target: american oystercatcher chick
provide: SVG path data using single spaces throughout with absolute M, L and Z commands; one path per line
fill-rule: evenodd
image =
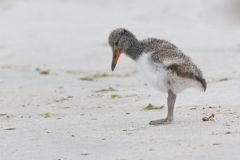
M 206 81 L 203 77 L 201 70 L 194 64 L 188 56 L 187 56 L 173 44 L 167 41 L 154 38 L 151 38 L 140 41 L 129 31 L 123 28 L 119 28 L 112 31 L 109 37 L 109 44 L 112 48 L 113 52 L 112 64 L 111 69 L 114 70 L 118 60 L 121 54 L 124 53 L 129 57 L 135 61 L 136 61 L 140 71 L 147 82 L 157 89 L 168 94 L 167 102 L 168 106 L 168 110 L 167 117 L 163 119 L 152 121 L 148 124 L 152 125 L 167 124 L 173 122 L 173 116 L 174 106 L 176 98 L 176 94 L 188 88 L 193 87 L 205 91 L 207 87 Z

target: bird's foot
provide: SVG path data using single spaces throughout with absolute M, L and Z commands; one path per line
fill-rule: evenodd
M 171 120 L 173 119 L 167 118 L 158 120 L 150 121 L 149 124 L 151 125 L 164 125 L 169 124 L 173 121 Z

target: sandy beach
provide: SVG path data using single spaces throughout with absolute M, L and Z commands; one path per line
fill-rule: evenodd
M 240 154 L 240 27 L 240 23 L 227 17 L 223 17 L 219 8 L 225 4 L 225 0 L 214 0 L 210 1 L 202 0 L 192 1 L 188 0 L 152 1 L 143 0 L 119 1 L 101 0 L 97 1 L 71 0 L 0 0 L 0 136 L 0 160 L 193 160 L 240 160 Z M 164 118 L 167 112 L 166 101 L 166 95 L 145 84 L 138 72 L 135 62 L 125 56 L 121 57 L 115 71 L 111 72 L 111 64 L 112 52 L 108 44 L 108 34 L 117 27 L 124 27 L 134 32 L 139 39 L 154 37 L 168 40 L 174 43 L 189 56 L 201 68 L 208 83 L 208 87 L 205 93 L 190 88 L 178 95 L 176 105 L 174 122 L 170 125 L 156 126 L 150 126 L 148 121 Z M 204 122 L 202 118 L 212 114 L 216 115 L 213 120 Z M 149 104 L 163 107 L 151 110 L 143 108 Z

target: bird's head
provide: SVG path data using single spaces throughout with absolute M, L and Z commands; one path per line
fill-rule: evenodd
M 136 37 L 129 31 L 125 29 L 121 28 L 119 28 L 114 30 L 110 33 L 109 40 L 109 44 L 111 47 L 113 51 L 112 65 L 111 66 L 112 71 L 113 71 L 121 54 L 123 53 L 127 53 L 127 50 L 131 48 L 137 41 Z

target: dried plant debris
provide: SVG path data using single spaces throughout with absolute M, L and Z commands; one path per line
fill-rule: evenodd
M 149 104 L 143 108 L 145 109 L 143 110 L 159 110 L 164 108 L 164 105 L 160 106 L 156 106 L 151 104 Z
M 218 108 L 213 106 L 208 106 L 207 108 L 211 109 Z
M 107 88 L 94 91 L 97 93 L 104 92 L 111 92 L 116 91 L 114 88 L 111 87 Z
M 37 70 L 40 74 L 45 75 L 49 75 L 51 71 L 50 69 L 46 69 L 36 68 L 36 72 Z
M 131 94 L 123 96 L 126 98 L 133 97 L 138 97 L 138 95 L 136 94 Z
M 98 98 L 101 97 L 99 98 L 104 97 L 104 95 L 99 93 L 94 93 L 96 94 L 91 94 L 90 97 L 94 97 Z
M 48 112 L 44 113 L 43 113 L 39 115 L 45 118 L 50 118 L 55 115 L 53 114 L 55 113 Z
M 113 94 L 109 96 L 111 97 L 109 98 L 114 99 L 127 98 L 134 97 L 138 97 L 138 95 L 136 94 L 123 95 Z
M 112 99 L 124 98 L 120 95 L 116 94 L 115 94 L 113 94 L 109 97 Z
M 230 80 L 230 78 L 226 77 L 222 77 L 224 78 L 219 78 L 217 79 L 213 78 L 208 80 L 208 83 L 216 83 Z
M 98 73 L 100 74 L 96 74 L 83 77 L 79 78 L 79 80 L 86 81 L 91 81 L 100 80 L 98 79 L 109 77 L 110 75 L 106 73 Z
M 121 130 L 127 132 L 133 131 L 137 130 L 135 129 L 137 128 L 128 128 Z
M 230 79 L 226 77 L 224 78 L 222 78 L 218 80 L 218 82 L 227 81 Z
M 62 97 L 58 99 L 53 100 L 58 103 L 60 103 L 68 100 L 74 97 L 72 96 L 68 96 L 66 97 Z
M 121 74 L 115 74 L 101 73 L 90 75 L 83 77 L 79 78 L 79 80 L 86 81 L 95 81 L 103 78 L 112 77 L 128 77 L 132 74 L 136 72 L 135 71 L 133 72 L 129 72 Z
M 191 110 L 197 110 L 197 107 L 193 107 L 191 108 L 189 109 Z
M 215 121 L 214 116 L 215 118 L 215 114 L 211 114 L 210 116 L 206 116 L 202 118 L 202 121 L 205 121 L 203 122 L 208 121 Z
M 66 72 L 67 74 L 78 75 L 83 73 L 83 71 L 79 70 L 67 70 Z

